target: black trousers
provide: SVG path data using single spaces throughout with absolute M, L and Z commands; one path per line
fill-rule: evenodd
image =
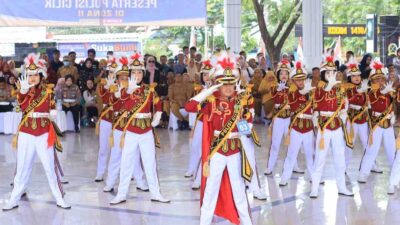
M 86 107 L 87 115 L 87 116 L 89 120 L 94 117 L 98 117 L 98 108 L 94 106 L 88 106 L 90 107 Z
M 13 107 L 11 103 L 10 105 L 0 105 L 0 113 L 5 112 L 9 112 L 13 111 Z
M 79 119 L 79 117 L 81 109 L 80 105 L 78 105 L 67 107 L 63 105 L 63 111 L 67 114 L 68 111 L 72 111 L 70 112 L 72 113 L 75 127 L 76 128 L 78 127 Z

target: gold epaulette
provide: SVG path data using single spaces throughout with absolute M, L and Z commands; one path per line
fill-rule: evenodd
M 247 84 L 246 86 L 246 90 L 247 92 L 251 92 L 252 88 L 253 88 L 254 84 Z
M 373 91 L 377 91 L 380 87 L 380 85 L 378 84 L 371 84 L 371 90 Z
M 198 92 L 199 91 L 202 89 L 202 86 L 196 83 L 193 84 L 194 91 Z
M 150 84 L 150 89 L 154 90 L 154 89 L 158 84 L 154 82 L 155 83 Z
M 53 93 L 54 85 L 55 84 L 46 84 L 46 91 L 50 94 L 52 94 Z
M 297 90 L 297 86 L 292 83 L 293 84 L 290 84 L 289 88 L 289 92 L 293 93 L 294 92 Z
M 115 85 L 111 85 L 109 88 L 109 91 L 112 93 L 114 93 L 118 91 L 118 86 L 114 84 Z
M 106 85 L 107 84 L 107 80 L 104 78 L 103 77 L 100 81 L 101 86 L 102 85 Z
M 355 85 L 351 83 L 345 82 L 347 83 L 342 83 L 341 82 L 340 87 L 345 89 L 348 90 L 346 89 L 351 89 L 355 87 Z
M 207 101 L 211 103 L 215 102 L 215 96 L 213 95 L 211 95 L 207 97 Z
M 319 81 L 317 85 L 318 88 L 323 88 L 326 84 L 327 83 L 323 81 Z

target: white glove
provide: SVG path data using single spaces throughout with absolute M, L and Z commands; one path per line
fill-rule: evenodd
M 340 111 L 339 116 L 343 123 L 343 124 L 347 124 L 346 123 L 348 116 L 347 111 L 344 109 Z
M 384 87 L 381 91 L 382 94 L 385 94 L 396 91 L 393 89 L 393 81 L 389 81 Z
M 155 127 L 159 125 L 161 119 L 162 113 L 161 111 L 158 111 L 154 114 L 153 119 L 151 125 L 153 127 Z
M 277 91 L 281 91 L 288 88 L 286 85 L 286 81 L 280 81 L 279 85 L 278 83 Z
M 390 124 L 393 126 L 394 125 L 396 121 L 396 117 L 394 113 L 395 112 L 391 112 Z
M 245 89 L 242 89 L 241 86 L 241 80 L 239 80 L 236 85 L 235 89 L 238 95 L 242 93 L 243 92 L 245 92 Z
M 191 99 L 194 100 L 200 103 L 201 102 L 202 102 L 209 96 L 215 92 L 219 87 L 223 85 L 224 84 L 216 84 L 218 85 L 214 85 L 206 89 L 205 89 Z
M 108 90 L 112 84 L 113 85 L 115 82 L 116 81 L 112 78 L 108 77 L 106 80 L 106 84 L 104 86 L 105 89 Z
M 123 87 L 122 85 L 118 85 L 118 91 L 114 93 L 115 97 L 117 98 L 121 98 L 121 94 Z
M 368 91 L 369 87 L 368 84 L 368 80 L 366 79 L 361 82 L 361 87 L 357 88 L 357 92 L 359 93 L 363 93 Z
M 29 84 L 27 76 L 27 74 L 23 74 L 25 75 L 21 75 L 20 79 L 19 77 L 20 88 L 21 86 L 20 93 L 22 94 L 26 94 L 29 90 L 30 88 L 34 86 L 33 84 Z
M 303 95 L 304 95 L 308 93 L 312 90 L 316 88 L 314 87 L 312 87 L 312 80 L 310 79 L 306 79 L 308 80 L 305 80 L 304 88 L 298 92 Z
M 57 117 L 57 110 L 50 110 L 50 120 L 55 121 Z
M 129 80 L 127 92 L 128 94 L 132 94 L 135 90 L 139 88 L 140 86 L 137 85 L 136 81 L 136 77 L 133 77 L 129 78 Z
M 318 112 L 315 111 L 313 114 L 312 120 L 314 127 L 318 127 Z
M 252 108 L 248 110 L 250 111 L 248 112 L 250 112 L 253 119 L 254 121 L 255 115 L 255 110 L 256 109 Z
M 335 74 L 327 75 L 326 80 L 327 78 L 328 83 L 326 87 L 323 89 L 326 91 L 331 91 L 334 86 L 339 83 L 341 83 L 341 81 L 337 81 L 336 78 L 336 72 Z

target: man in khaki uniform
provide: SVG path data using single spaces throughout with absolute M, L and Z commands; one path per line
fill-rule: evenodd
M 59 69 L 57 73 L 57 77 L 59 78 L 63 77 L 63 78 L 67 75 L 72 75 L 74 79 L 75 83 L 77 82 L 79 78 L 79 74 L 77 69 L 71 61 L 71 60 L 69 56 L 64 56 L 63 59 L 64 66 L 63 66 Z
M 192 90 L 191 86 L 185 78 L 184 80 L 182 74 L 176 74 L 175 79 L 175 83 L 170 86 L 168 91 L 168 95 L 170 103 L 171 112 L 178 118 L 178 126 L 180 130 L 181 130 L 189 129 L 190 131 L 188 120 L 188 113 L 184 108 L 185 103 L 188 101 L 191 96 L 192 92 Z

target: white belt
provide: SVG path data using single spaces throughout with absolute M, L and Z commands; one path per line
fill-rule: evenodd
M 11 105 L 10 104 L 10 102 L 0 102 L 0 105 L 5 106 Z
M 378 117 L 382 115 L 382 113 L 374 111 L 372 111 L 372 116 Z M 391 119 L 392 115 L 393 114 L 389 114 L 386 118 L 387 119 Z
M 281 105 L 282 104 L 275 104 L 275 108 L 278 109 Z
M 351 109 L 358 110 L 358 111 L 362 109 L 362 106 L 351 104 L 349 104 L 349 106 Z
M 76 99 L 64 99 L 63 102 L 66 103 L 72 103 L 76 102 Z
M 314 117 L 312 115 L 308 114 L 301 113 L 303 114 L 299 114 L 297 118 L 304 119 L 311 119 Z
M 319 111 L 319 115 L 321 116 L 328 117 L 333 116 L 335 112 L 327 111 Z
M 33 112 L 32 112 L 28 114 L 28 117 L 33 118 L 48 118 L 50 117 L 50 113 Z
M 152 114 L 150 113 L 137 113 L 134 117 L 134 118 L 141 119 L 147 118 L 151 118 Z
M 228 139 L 231 139 L 240 138 L 240 136 L 238 132 L 231 132 L 229 135 Z M 218 130 L 214 131 L 214 136 L 218 136 L 221 132 L 222 131 L 216 131 Z

